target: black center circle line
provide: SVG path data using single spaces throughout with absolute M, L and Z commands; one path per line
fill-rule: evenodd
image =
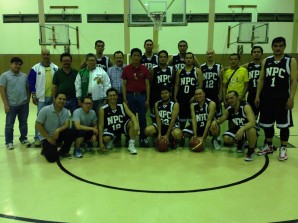
M 97 186 L 111 189 L 116 190 L 131 192 L 146 193 L 157 193 L 162 194 L 160 193 L 169 194 L 187 193 L 202 192 L 209 191 L 227 188 L 229 187 L 236 186 L 254 179 L 260 175 L 266 170 L 269 165 L 269 158 L 266 154 L 265 157 L 264 155 L 265 161 L 263 166 L 258 172 L 251 176 L 242 180 L 232 183 L 224 185 L 213 187 L 196 189 L 188 190 L 147 190 L 135 189 L 119 187 L 102 184 L 87 180 L 76 175 L 72 173 L 64 167 L 60 161 L 61 160 L 57 160 L 57 165 L 59 166 L 62 171 L 74 178 L 83 182 L 93 185 Z

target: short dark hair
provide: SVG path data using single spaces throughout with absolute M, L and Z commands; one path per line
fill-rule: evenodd
M 240 60 L 240 55 L 236 53 L 233 53 L 229 55 L 229 60 L 231 57 L 232 56 L 237 56 L 238 60 Z
M 169 91 L 167 92 L 171 93 L 171 89 L 165 82 L 165 84 L 161 86 L 160 90 L 160 94 L 162 91 Z
M 146 39 L 144 42 L 144 47 L 147 42 L 151 42 L 153 45 L 153 40 L 149 39 Z
M 272 46 L 276 43 L 283 42 L 285 47 L 286 45 L 286 39 L 283 37 L 277 37 L 273 39 L 272 42 Z
M 194 54 L 191 52 L 186 52 L 185 56 L 186 55 L 188 54 L 192 55 L 192 58 L 194 58 Z
M 54 98 L 56 99 L 59 95 L 60 94 L 62 94 L 66 96 L 65 93 L 61 92 L 62 91 L 57 91 L 55 94 Z
M 138 48 L 133 48 L 130 53 L 131 57 L 132 55 L 132 54 L 136 52 L 140 54 L 141 57 L 142 55 L 142 51 Z
M 227 94 L 234 93 L 237 98 L 239 95 L 237 91 L 233 90 L 230 91 L 229 90 Z
M 19 57 L 12 57 L 10 61 L 12 63 L 19 63 L 23 64 L 23 62 L 21 58 Z
M 178 48 L 180 43 L 185 43 L 188 48 L 188 43 L 184 40 L 180 40 L 178 43 Z
M 72 62 L 72 55 L 71 57 L 70 53 L 62 53 L 60 56 L 60 62 L 62 62 L 63 57 L 70 57 L 70 58 Z
M 97 40 L 95 43 L 95 47 L 97 44 L 98 43 L 103 43 L 104 47 L 105 46 L 105 42 L 101 40 Z
M 122 54 L 123 58 L 124 56 L 124 55 L 122 51 L 119 50 L 117 51 L 113 54 L 114 58 L 116 54 Z
M 168 52 L 166 50 L 162 50 L 158 52 L 158 59 L 162 53 L 166 54 L 167 58 L 168 56 Z
M 113 92 L 114 91 L 118 96 L 118 91 L 114 88 L 110 88 L 106 91 L 106 95 L 110 94 L 109 93 L 109 92 Z
M 90 99 L 92 102 L 92 98 L 89 96 L 84 96 L 83 98 L 82 96 L 81 102 L 84 102 L 86 98 L 87 99 Z
M 96 55 L 92 53 L 88 53 L 85 57 L 86 62 L 88 59 L 88 58 L 93 57 L 96 59 Z
M 263 48 L 260 46 L 253 46 L 251 50 L 251 55 L 253 53 L 254 49 L 260 49 L 260 50 L 263 55 Z

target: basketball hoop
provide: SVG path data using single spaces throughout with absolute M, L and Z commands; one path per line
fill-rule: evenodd
M 166 12 L 162 11 L 154 11 L 156 12 L 151 12 L 150 11 L 149 16 L 153 22 L 154 26 L 154 29 L 157 30 L 161 30 L 163 20 L 166 14 Z

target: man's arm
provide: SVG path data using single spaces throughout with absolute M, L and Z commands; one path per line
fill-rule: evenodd
M 225 109 L 222 115 L 223 116 L 221 116 L 217 119 L 212 121 L 211 124 L 211 128 L 213 128 L 214 130 L 215 126 L 220 126 L 224 121 L 228 119 L 229 115 L 228 109 Z
M 209 129 L 211 125 L 211 123 L 213 119 L 216 112 L 216 106 L 215 102 L 211 101 L 208 108 L 208 116 L 205 127 L 204 132 L 202 137 L 205 141 L 208 135 Z
M 148 108 L 149 107 L 150 93 L 150 86 L 149 79 L 145 79 L 146 89 L 146 98 L 145 107 Z
M 2 86 L 0 86 L 0 92 L 2 100 L 4 105 L 5 113 L 8 113 L 10 111 L 10 107 L 8 103 L 6 91 L 6 87 Z
M 203 76 L 202 72 L 200 68 L 196 68 L 196 72 L 198 80 L 198 88 L 203 88 Z
M 177 97 L 179 88 L 180 80 L 180 76 L 181 70 L 178 70 L 176 73 L 175 81 L 174 94 L 174 100 L 177 101 Z
M 161 136 L 161 120 L 159 114 L 158 106 L 158 102 L 155 103 L 155 108 L 156 122 L 157 126 L 158 136 L 157 138 L 160 138 Z
M 292 57 L 291 62 L 291 66 L 290 83 L 290 97 L 288 99 L 286 106 L 287 109 L 292 109 L 294 106 L 294 100 L 296 92 L 297 86 L 298 71 L 297 70 L 297 63 L 294 57 L 293 59 Z
M 261 69 L 259 77 L 257 84 L 257 88 L 255 102 L 256 107 L 258 108 L 260 103 L 260 95 L 262 91 L 264 83 L 265 73 L 264 67 L 265 65 L 266 60 L 265 58 L 262 62 Z
M 219 81 L 219 101 L 222 102 L 223 100 L 223 73 L 220 71 L 222 70 L 222 66 L 220 66 Z
M 197 122 L 195 113 L 194 108 L 194 103 L 191 103 L 190 108 L 191 112 L 192 124 L 193 133 L 193 137 L 197 137 Z
M 173 110 L 171 116 L 171 120 L 168 127 L 166 134 L 166 135 L 168 138 L 169 140 L 170 134 L 175 124 L 179 114 L 180 106 L 179 108 L 179 103 L 175 102 L 174 107 L 173 105 Z
M 103 142 L 103 137 L 104 121 L 104 111 L 102 107 L 100 107 L 99 112 L 98 126 L 99 134 L 98 133 L 99 137 L 99 149 L 103 152 L 105 150 L 105 146 Z

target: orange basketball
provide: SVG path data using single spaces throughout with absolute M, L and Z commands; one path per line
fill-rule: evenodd
M 157 150 L 161 152 L 165 152 L 168 151 L 168 146 L 169 146 L 167 142 L 166 144 L 162 138 L 160 138 L 156 140 L 156 146 Z
M 190 150 L 194 152 L 202 152 L 204 150 L 204 146 L 203 142 L 200 138 L 196 137 L 194 137 L 190 142 L 189 147 L 190 145 Z

